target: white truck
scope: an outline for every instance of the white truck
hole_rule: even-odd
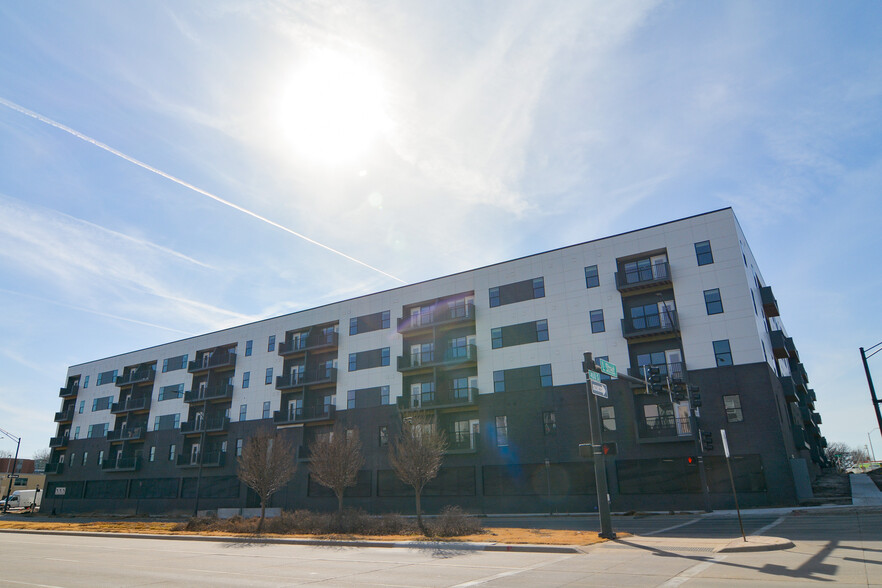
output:
[[[14,491],[12,495],[8,497],[7,502],[9,509],[33,508],[35,510],[40,506],[42,497],[42,492],[35,489],[30,489],[28,490],[20,490]]]

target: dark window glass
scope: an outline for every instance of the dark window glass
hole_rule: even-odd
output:
[[[381,366],[390,366],[390,348],[381,348]]]
[[[713,341],[713,347],[715,355],[717,367],[733,365],[733,360],[730,347],[729,340]]]
[[[245,356],[252,356],[253,340],[248,340],[247,342],[246,340]]]
[[[694,244],[697,258],[697,262],[699,266],[707,265],[714,263],[714,261],[710,243],[709,241],[702,241]]]
[[[514,303],[537,298],[545,297],[544,277],[539,277],[532,279],[491,288],[489,290],[490,306],[493,307]]]
[[[109,383],[114,382],[117,375],[117,370],[113,370],[111,371],[103,372],[99,374],[96,385],[100,386]]]
[[[491,347],[495,349],[503,347],[503,343],[502,328],[492,328],[491,331]]]
[[[158,401],[181,398],[183,395],[184,384],[179,384],[175,385],[167,386],[161,388],[158,397]]]
[[[605,407],[600,407],[603,431],[611,432],[616,430],[615,412],[614,407],[610,406],[603,406]]]
[[[495,307],[500,305],[499,288],[495,287],[489,289],[489,303],[490,307]]]
[[[276,338],[275,334],[268,337],[268,349],[267,347],[268,352],[271,352],[275,350]]]
[[[545,296],[544,277],[540,277],[533,280],[533,298],[541,298]]]
[[[163,362],[162,373],[183,369],[187,367],[188,355],[184,353],[184,355],[164,359]]]
[[[357,367],[357,353],[349,353],[348,371],[356,371]]]
[[[270,367],[266,369],[265,384],[271,384],[272,382],[273,373],[273,369],[274,368]]]
[[[179,428],[180,424],[180,414],[176,413],[177,414],[162,415],[156,418],[154,422],[154,430],[171,430]]]
[[[242,385],[242,389],[249,388],[250,384],[250,371],[248,371],[243,373],[243,378]]]
[[[591,329],[592,333],[599,333],[605,331],[605,326],[603,313],[602,309],[590,311],[590,317]]]
[[[358,333],[358,319],[355,317],[351,317],[350,320],[349,334],[354,335]]]
[[[735,394],[736,395],[724,395],[723,397],[724,405],[728,422],[743,422],[743,415],[739,395]]]
[[[356,317],[350,319],[350,327],[349,334],[352,335],[363,333],[389,328],[390,324],[390,310],[380,312]]]
[[[552,369],[551,364],[544,364],[539,366],[540,384],[543,387],[550,387],[553,385],[552,378]]]
[[[588,288],[599,287],[599,282],[598,265],[593,265],[591,266],[585,267],[585,271],[586,287]]]
[[[554,411],[547,411],[543,413],[543,429],[545,435],[552,435],[556,433],[556,415]]]
[[[706,305],[707,314],[711,315],[723,313],[723,307],[719,289],[704,290],[704,297]]]
[[[500,371],[493,371],[494,388],[494,392],[505,392],[505,372],[500,370]]]
[[[548,336],[548,329],[547,320],[543,319],[543,320],[536,321],[536,333],[537,341],[547,341],[549,337]]]
[[[349,355],[349,371],[354,371],[382,366],[388,366],[390,363],[390,348],[384,348],[364,351],[353,353]]]
[[[378,427],[378,443],[380,447],[387,446],[388,444],[388,427],[384,425]]]

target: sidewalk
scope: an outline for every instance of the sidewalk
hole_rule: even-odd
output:
[[[882,506],[882,493],[879,489],[867,474],[850,474],[850,479],[852,495],[852,504],[856,506]]]

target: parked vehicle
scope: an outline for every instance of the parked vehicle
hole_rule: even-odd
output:
[[[8,497],[7,501],[9,509],[32,508],[39,508],[42,498],[42,492],[35,489],[30,489],[28,490],[20,490],[14,491],[12,495]]]

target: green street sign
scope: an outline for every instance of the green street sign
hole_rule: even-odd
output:
[[[597,372],[589,370],[587,373],[590,380],[599,383],[601,383],[601,375]]]
[[[607,361],[602,359],[598,359],[597,362],[600,368],[601,372],[606,374],[613,378],[617,378],[617,369],[615,365]]]

